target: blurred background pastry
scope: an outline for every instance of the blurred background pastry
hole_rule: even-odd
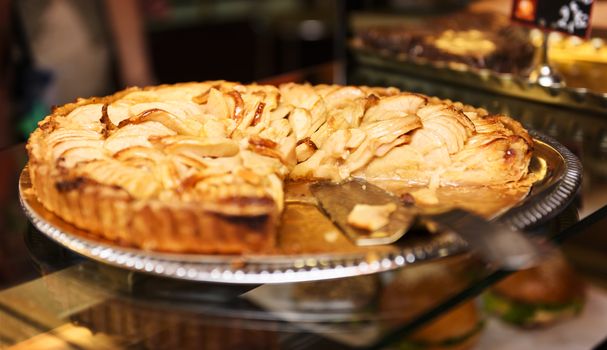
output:
[[[474,275],[473,265],[464,255],[454,258],[441,260],[436,262],[405,268],[383,276],[387,283],[380,296],[379,305],[387,329],[406,325],[415,319],[416,315],[432,307],[439,300],[444,300],[451,296],[465,286],[467,282],[465,275],[470,276]],[[444,349],[457,350],[473,349],[482,331],[484,323],[478,309],[476,301],[472,299],[449,310],[404,337],[398,343],[398,349],[440,350]]]
[[[546,326],[579,314],[584,306],[585,298],[585,285],[560,252],[554,251],[543,263],[536,267],[514,273],[492,287],[484,296],[483,300],[485,309],[508,323],[523,327],[533,327]]]

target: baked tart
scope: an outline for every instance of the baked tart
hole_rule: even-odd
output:
[[[519,123],[506,116],[488,114],[485,110],[392,88],[297,84],[291,83],[277,86],[211,81],[128,89],[107,97],[82,99],[57,108],[39,124],[27,143],[30,176],[35,194],[44,207],[68,222],[95,235],[122,245],[157,251],[233,254],[269,251],[275,246],[276,230],[284,204],[284,185],[286,181],[342,180],[353,176],[372,180],[397,180],[407,184],[435,188],[441,186],[511,186],[526,177],[532,150],[532,139]]]

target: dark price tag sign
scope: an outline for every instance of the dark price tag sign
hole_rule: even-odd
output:
[[[590,33],[590,21],[593,4],[597,0],[513,0],[513,4],[511,18],[513,21],[543,29],[559,31],[572,35],[583,37],[588,37]]]

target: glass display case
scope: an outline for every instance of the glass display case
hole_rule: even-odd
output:
[[[584,108],[573,93],[571,103],[547,103],[491,89],[477,88],[455,76],[445,80],[438,70],[417,70],[414,66],[372,61],[347,48],[352,38],[350,21],[364,11],[366,1],[336,1],[332,10],[340,11],[330,33],[336,37],[336,61],[257,81],[264,83],[302,82],[389,86],[485,108],[489,113],[510,115],[527,128],[552,137],[576,154],[583,166],[582,187],[568,205],[546,223],[527,229],[526,234],[542,242],[546,249],[560,252],[574,269],[575,281],[586,288],[586,306],[576,310],[577,318],[562,327],[533,333],[516,328],[502,328],[494,316],[486,312],[487,292],[512,275],[511,271],[500,270],[467,252],[425,262],[403,262],[402,267],[383,272],[329,280],[292,283],[253,284],[230,284],[199,282],[164,277],[115,267],[78,255],[37,230],[29,221],[21,207],[18,190],[19,177],[28,159],[23,143],[0,151],[0,280],[0,348],[19,349],[51,348],[64,349],[420,349],[431,347],[496,348],[511,336],[514,347],[593,348],[605,338],[607,270],[607,240],[604,234],[607,221],[607,114],[601,98],[593,103],[592,108]],[[155,50],[162,73],[173,74],[162,60],[175,60],[165,49],[173,43],[162,35],[168,31],[191,31],[196,18],[191,10],[180,14],[184,25],[151,20],[151,36],[157,38]],[[398,14],[407,13],[425,16],[435,7],[452,10],[468,5],[469,1],[394,1],[378,2],[398,9]],[[245,12],[252,8],[248,2],[235,1],[219,6],[183,1],[187,8],[210,6],[219,11],[232,5]],[[251,77],[263,76],[275,68],[269,63]],[[277,15],[272,25],[292,25]],[[262,50],[257,50],[254,59],[261,62],[267,58]],[[327,50],[325,36],[316,50]],[[381,12],[379,19],[395,18]],[[323,27],[335,19],[323,20]],[[535,337],[540,343],[528,340]]]
[[[427,263],[407,265],[397,270],[357,277],[314,282],[259,285],[234,285],[191,282],[162,278],[115,268],[83,258],[67,250],[33,228],[20,210],[16,182],[27,159],[22,144],[1,152],[1,158],[6,171],[2,182],[3,242],[0,250],[2,254],[0,304],[0,341],[2,345],[23,348],[53,344],[66,348],[197,348],[283,348],[287,349],[322,348],[400,348],[422,326],[458,307],[475,306],[477,296],[509,274],[491,267],[467,253]],[[400,75],[368,71],[360,67],[349,72],[349,82],[359,84],[392,85],[486,107],[489,111],[507,113],[519,118],[528,127],[553,136],[578,154],[585,168],[582,189],[574,201],[553,220],[530,233],[545,237],[565,251],[579,271],[599,280],[604,273],[605,259],[601,252],[606,242],[600,233],[606,219],[607,184],[604,166],[607,123],[602,116],[570,109],[564,109]],[[288,80],[330,79],[337,63],[289,75]],[[476,319],[481,324],[484,317],[479,313]]]

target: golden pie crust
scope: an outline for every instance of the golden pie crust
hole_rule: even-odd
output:
[[[127,89],[107,97],[82,99],[56,109],[41,122],[28,141],[29,167],[33,188],[38,199],[47,209],[80,228],[123,245],[158,251],[232,254],[268,251],[275,246],[277,225],[283,209],[285,181],[343,180],[352,177],[362,177],[371,180],[397,180],[410,185],[429,186],[511,186],[526,178],[533,141],[519,123],[506,116],[488,114],[485,110],[392,88],[297,84],[291,83],[277,86],[210,81]]]

